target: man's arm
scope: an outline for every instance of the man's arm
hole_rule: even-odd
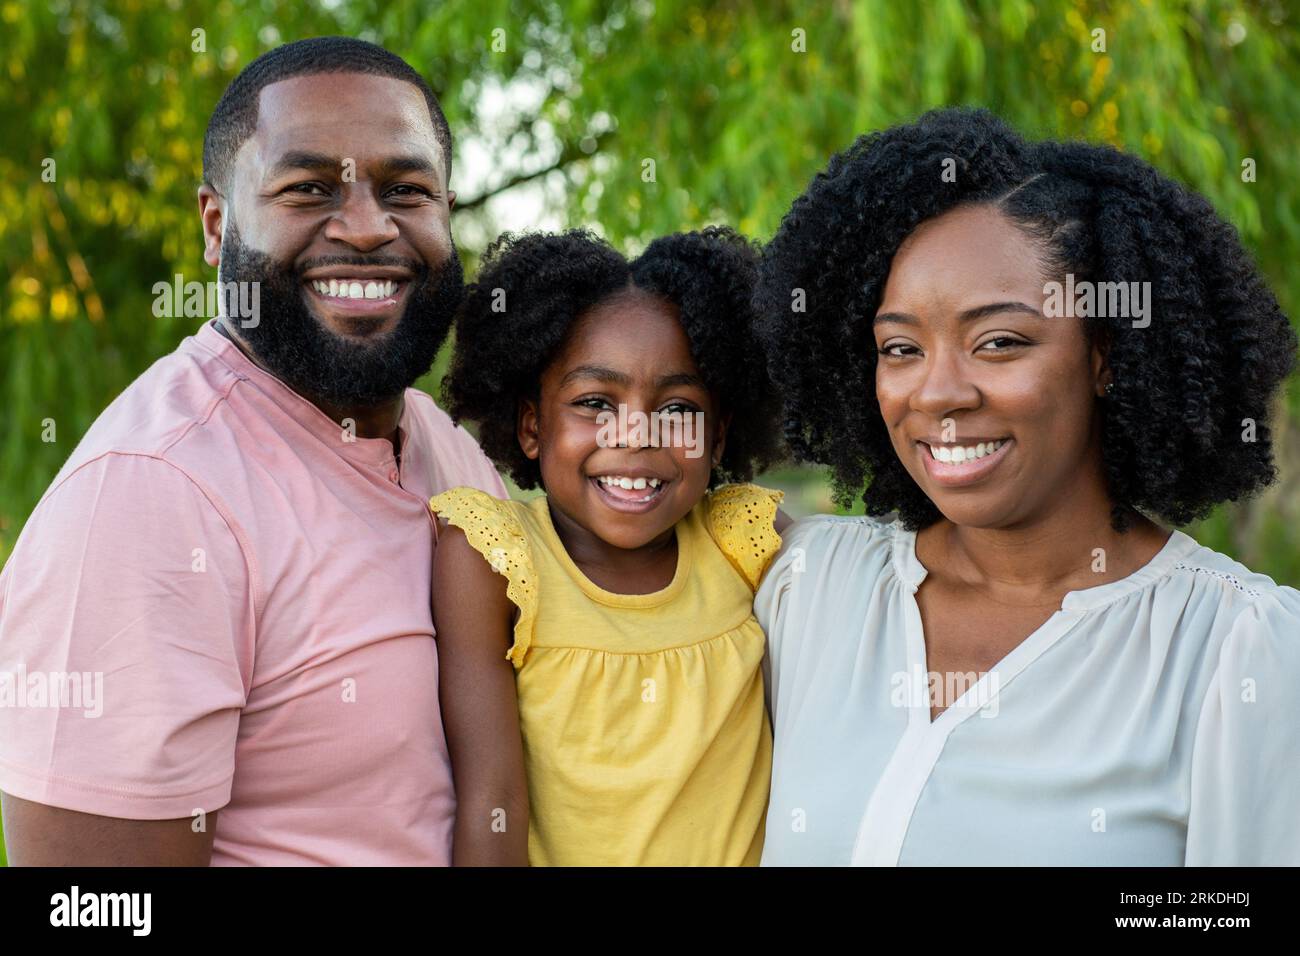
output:
[[[217,507],[187,476],[165,461],[141,455],[108,455],[84,465],[48,493],[28,521],[0,578],[0,672],[17,673],[27,686],[51,690],[0,709],[0,788],[9,855],[15,864],[173,864],[210,860],[217,810],[229,802],[239,721],[253,667],[253,615],[248,567],[237,538]]]
[[[0,793],[5,847],[10,866],[81,866],[96,867],[119,866],[207,866],[210,862],[219,811],[207,814],[201,830],[197,833],[195,820],[189,817],[171,820],[132,820],[100,816],[43,805]]]

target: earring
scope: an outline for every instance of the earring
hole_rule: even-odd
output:
[[[1104,388],[1104,397],[1112,397],[1114,392],[1114,382],[1108,382]]]

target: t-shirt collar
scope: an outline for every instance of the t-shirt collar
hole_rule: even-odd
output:
[[[233,342],[215,328],[215,319],[204,322],[195,335],[197,342],[215,355],[242,380],[247,381],[298,423],[342,457],[364,467],[386,471],[392,468],[396,458],[393,443],[387,439],[356,436],[351,440],[345,440],[343,428],[314,404],[293,390],[282,381],[256,364]],[[398,424],[399,440],[403,457],[407,457],[410,437],[410,403],[404,400]]]

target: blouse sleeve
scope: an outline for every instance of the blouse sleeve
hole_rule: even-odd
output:
[[[757,589],[765,571],[781,546],[781,538],[774,526],[777,509],[785,493],[751,484],[731,484],[717,488],[709,496],[708,524],[712,536],[720,549],[753,590]]]
[[[1259,596],[1239,617],[1221,646],[1217,669],[1203,702],[1193,750],[1189,820],[1185,863],[1192,866],[1253,865],[1300,865],[1300,663],[1300,591],[1279,586],[1273,593]]]
[[[514,640],[506,656],[517,669],[521,668],[531,641],[537,610],[537,577],[528,542],[518,518],[511,511],[509,502],[495,498],[476,488],[458,487],[434,496],[429,503],[434,513],[463,531],[469,544],[483,556],[493,570],[507,578],[507,597],[519,610],[514,627]]]

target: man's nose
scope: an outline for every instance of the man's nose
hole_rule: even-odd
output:
[[[325,228],[325,238],[346,243],[363,252],[372,250],[396,239],[400,233],[392,216],[370,189],[358,184],[351,184],[345,191],[341,206],[331,217]]]

